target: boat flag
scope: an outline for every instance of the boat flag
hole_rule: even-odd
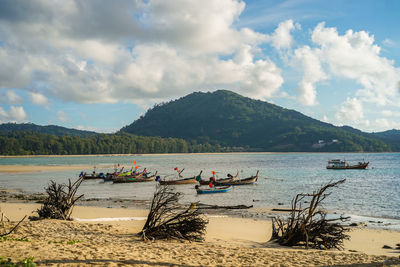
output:
[[[176,167],[173,169],[176,171],[178,171],[178,168]]]
[[[214,176],[216,174],[215,171],[211,171],[211,172]]]
[[[136,163],[135,159],[133,162],[134,166]]]
[[[140,166],[135,166],[135,170],[137,170],[139,167]]]

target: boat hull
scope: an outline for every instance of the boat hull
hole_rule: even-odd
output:
[[[225,186],[223,187],[218,188],[202,189],[199,188],[197,190],[196,188],[197,194],[208,194],[223,193],[228,192],[231,188],[231,186]]]
[[[257,181],[258,177],[256,176],[252,177],[250,177],[245,179],[229,181],[225,182],[219,182],[215,183],[215,185],[220,186],[228,185],[232,186],[247,185],[253,184]]]
[[[155,175],[150,177],[133,178],[129,178],[123,179],[113,180],[113,183],[130,183],[145,182],[149,182],[154,181],[156,176]]]
[[[197,184],[196,177],[191,177],[193,178],[188,178],[177,180],[173,180],[167,181],[161,180],[159,181],[160,185],[172,185],[189,184]]]
[[[142,176],[145,174],[141,173],[135,176],[118,176],[113,178],[113,183],[127,183],[146,182],[150,182],[155,180],[157,173],[157,171],[154,175],[147,177]]]
[[[349,169],[366,169],[369,164],[369,162],[366,162],[366,163],[354,165],[340,166],[328,166],[325,168],[330,169],[338,170]]]
[[[216,184],[222,183],[221,184],[228,182],[233,181],[239,177],[239,170],[236,175],[231,177],[224,178],[218,179],[216,180]],[[208,180],[204,180],[200,179],[202,180],[198,181],[200,185],[209,185],[210,181]]]

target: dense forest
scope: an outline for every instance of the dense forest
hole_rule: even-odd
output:
[[[121,129],[121,132],[126,132],[138,135],[182,138],[186,140],[196,140],[200,143],[207,142],[219,144],[223,147],[248,147],[255,151],[301,151],[340,152],[369,151],[373,152],[392,151],[392,147],[381,138],[360,131],[349,127],[339,127],[313,119],[296,111],[287,109],[262,101],[251,99],[226,90],[205,93],[196,92],[174,101],[157,105],[147,111],[146,114],[131,124]]]
[[[153,153],[188,153],[234,151],[234,149],[226,148],[222,148],[218,145],[204,144],[199,144],[196,142],[188,142],[182,139],[170,138],[150,137],[136,136],[124,133],[116,134],[101,134],[91,135],[86,137],[70,136],[65,135],[59,136],[52,134],[46,134],[28,131],[17,131],[4,134],[0,134],[0,155],[63,155],[86,154],[130,154]]]

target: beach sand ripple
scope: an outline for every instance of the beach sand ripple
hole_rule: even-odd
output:
[[[95,223],[88,223],[69,221],[44,220],[31,222],[25,221],[9,238],[27,238],[29,242],[10,240],[0,242],[0,256],[9,257],[15,260],[20,260],[26,257],[34,256],[34,260],[38,265],[83,266],[93,265],[98,266],[121,266],[125,265],[146,266],[346,266],[350,265],[359,266],[383,266],[384,261],[388,266],[400,266],[400,261],[398,257],[379,256],[348,252],[326,251],[260,247],[254,248],[240,246],[227,242],[191,242],[169,241],[144,242],[129,229],[118,225],[114,225]]]

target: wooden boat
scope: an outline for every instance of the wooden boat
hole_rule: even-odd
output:
[[[202,171],[200,171],[199,175],[187,178],[185,178],[174,180],[159,180],[157,181],[161,184],[159,185],[172,185],[189,184],[196,184],[198,180],[201,180],[201,177]]]
[[[201,189],[197,184],[195,188],[197,192],[197,194],[206,194],[223,193],[228,192],[231,188],[231,186],[225,186],[219,187],[207,188]]]
[[[107,173],[103,179],[104,183],[105,182],[113,181],[113,179],[123,172],[124,167],[122,167],[118,172],[117,168],[116,166],[113,173]]]
[[[242,179],[226,181],[219,182],[218,179],[214,184],[214,185],[219,186],[226,186],[230,185],[234,186],[241,185],[247,185],[255,183],[258,179],[258,177],[259,171],[257,171],[256,175],[246,178]]]
[[[236,172],[238,173],[234,176],[233,176],[229,174],[227,176],[229,177],[225,178],[218,179],[217,178],[216,183],[220,183],[227,182],[235,180],[239,177],[239,171]],[[204,180],[200,179],[202,180],[198,181],[200,185],[207,185],[211,182],[208,180]]]
[[[84,180],[95,179],[104,179],[105,177],[104,173],[98,173],[94,172],[90,174],[87,174],[85,171],[82,175],[81,173],[81,178],[82,176]]]
[[[144,182],[149,182],[154,181],[157,175],[157,171],[155,174],[150,176],[146,176],[142,173],[134,177],[119,177],[114,179],[113,182],[114,183],[127,183]]]
[[[339,170],[346,169],[366,169],[366,168],[369,164],[369,162],[358,162],[357,164],[353,165],[349,165],[345,160],[335,159],[333,160],[328,161],[328,165],[325,167],[328,169],[341,169]]]

